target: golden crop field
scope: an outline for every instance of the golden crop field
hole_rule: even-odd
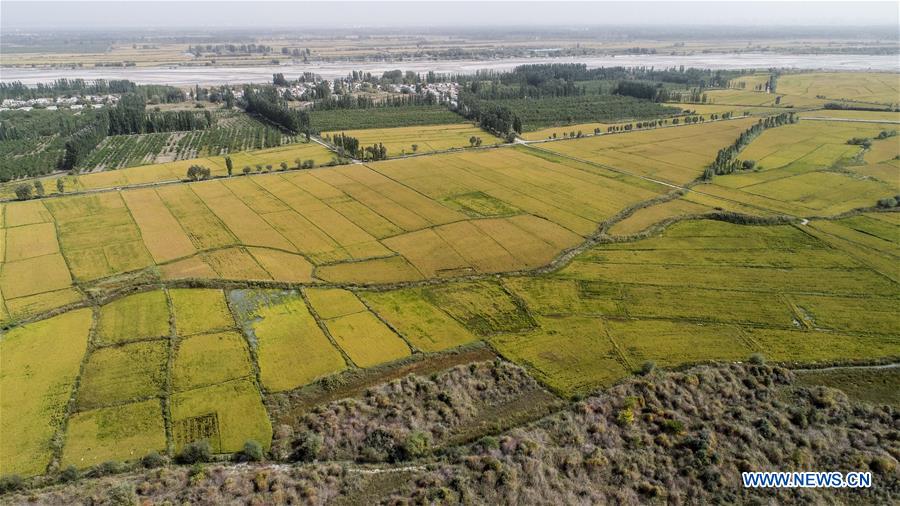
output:
[[[661,185],[531,148],[507,148],[447,154],[324,169],[219,179],[194,183],[65,196],[38,202],[9,203],[4,207],[7,217],[4,233],[5,260],[0,285],[11,319],[82,299],[72,284],[80,287],[142,272],[165,279],[185,278],[278,281],[308,283],[322,280],[385,282],[452,276],[463,273],[492,273],[535,268],[546,264],[596,230],[597,224],[627,206],[665,191]],[[734,135],[732,125],[723,123],[724,135]],[[672,130],[694,131],[695,126]]]
[[[97,336],[95,340],[98,344],[116,344],[138,339],[169,336],[170,331],[168,303],[164,292],[160,290],[137,293],[114,301],[102,307],[100,311]]]
[[[471,146],[470,139],[476,137],[482,140],[481,146],[500,144],[503,140],[469,123],[459,123],[461,124],[431,125],[377,129],[351,130],[328,132],[323,132],[323,136],[326,140],[342,133],[348,136],[357,138],[363,147],[379,144],[383,144],[387,150],[387,156],[393,157],[418,153],[427,153]]]
[[[813,96],[789,95],[783,93],[779,83],[775,93],[770,93],[748,90],[727,89],[706,91],[708,104],[725,105],[738,107],[753,106],[761,107],[822,108],[828,100],[817,98]]]
[[[801,118],[818,118],[841,119],[848,119],[869,121],[876,122],[894,122],[900,124],[900,111],[871,111],[849,110],[824,109],[802,112],[798,113]],[[884,128],[896,128],[887,124]]]
[[[374,311],[389,322],[417,349],[427,352],[434,352],[459,346],[479,339],[464,326],[460,324],[437,306],[428,302],[421,290],[408,290],[406,291],[376,292],[364,292],[359,294]]]
[[[176,451],[180,451],[187,443],[207,439],[215,453],[229,453],[239,451],[247,440],[255,440],[267,449],[271,443],[272,428],[259,392],[253,382],[247,379],[239,379],[211,386],[177,393],[172,396],[173,437]]]
[[[120,346],[106,347],[93,350],[89,355],[82,374],[77,399],[78,409],[83,410],[160,396],[163,392],[168,356],[168,342],[161,340],[131,343]]]
[[[624,219],[614,224],[609,230],[609,234],[627,236],[641,232],[653,225],[668,219],[682,216],[702,214],[711,211],[711,207],[681,199],[676,199],[659,204],[640,209]]]
[[[749,118],[685,126],[654,129],[629,133],[555,142],[541,147],[558,153],[620,169],[651,178],[677,184],[687,183],[702,175],[704,169],[715,157],[718,150],[732,142],[743,131],[758,120]]]
[[[341,354],[323,333],[300,295],[294,292],[283,293],[275,291],[247,291],[231,291],[230,298],[252,306],[243,316],[245,332],[253,336],[257,344],[257,354],[262,385],[269,391],[286,391],[308,384],[319,378],[342,371],[347,367]]]
[[[166,437],[161,404],[157,398],[144,401],[95,409],[74,414],[68,421],[66,440],[61,459],[62,465],[83,468],[113,460],[138,460],[152,451],[164,453],[166,449]]]
[[[831,73],[809,73],[787,74],[780,76],[777,81],[777,91],[784,94],[808,97],[825,97],[831,100],[840,100],[855,101],[882,104],[898,104],[900,100],[900,77],[895,73],[883,73],[867,72],[863,73],[849,72],[833,72]]]

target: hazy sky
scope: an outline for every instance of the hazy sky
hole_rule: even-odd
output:
[[[259,28],[264,27],[403,27],[555,25],[652,25],[673,27],[679,25],[895,25],[900,24],[900,3],[896,2],[545,2],[504,1],[500,2],[450,2],[421,0],[406,2],[345,2],[331,1],[309,2],[250,2],[206,1],[154,2],[121,0],[113,2],[55,1],[19,1],[1,0],[0,5],[0,29],[24,28],[105,29],[144,27],[148,28],[223,27]]]

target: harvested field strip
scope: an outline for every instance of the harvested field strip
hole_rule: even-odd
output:
[[[65,416],[67,405],[87,347],[92,318],[91,309],[81,309],[45,320],[16,328],[5,333],[0,340],[0,409],[4,414],[0,419],[0,431],[4,435],[0,440],[0,474],[36,475],[44,472],[52,457],[51,442]]]

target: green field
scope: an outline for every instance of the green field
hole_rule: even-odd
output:
[[[444,107],[435,105],[436,106],[385,107],[354,109],[314,110],[310,114],[311,127],[320,132],[366,128],[382,128],[403,127],[417,125],[431,125],[461,123],[465,122],[463,118]]]
[[[593,94],[567,97],[546,97],[531,99],[505,99],[489,101],[493,104],[508,108],[521,118],[524,131],[531,131],[553,126],[590,122],[612,123],[627,120],[644,120],[670,116],[680,113],[680,109],[626,96]]]

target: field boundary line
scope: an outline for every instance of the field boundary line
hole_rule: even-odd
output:
[[[365,369],[357,365],[356,365],[347,353],[337,342],[325,324],[325,320],[322,319],[311,303],[304,289],[300,289],[298,292],[301,298],[306,305],[308,310],[318,326],[330,343],[339,351],[343,358],[348,369]]]
[[[194,248],[196,255],[200,250],[200,245],[195,244],[193,235],[187,230],[186,230],[182,220],[177,217],[163,197],[159,193],[158,188],[154,187],[152,190],[159,202],[166,210],[173,219],[178,223],[179,227],[184,235],[190,241]],[[160,263],[154,261],[155,265],[160,265]],[[184,259],[189,257],[180,257]]]
[[[93,353],[94,343],[96,339],[96,332],[98,331],[100,310],[97,305],[90,306],[92,320],[87,335],[85,351],[81,361],[77,375],[73,382],[62,419],[54,434],[49,442],[49,448],[51,452],[51,459],[46,468],[45,474],[48,474],[55,469],[59,469],[67,436],[69,420],[77,412],[77,399],[84,373],[91,354]]]
[[[296,214],[320,232],[337,246],[337,250],[352,258],[344,245],[329,233],[314,222],[305,216],[304,212],[273,193],[263,186],[258,183],[255,184],[278,201],[285,205],[288,209]],[[281,177],[282,180],[299,190],[307,194],[321,204],[327,207],[337,213],[343,215],[323,201],[314,195],[287,178]],[[305,256],[297,245],[285,237],[286,241],[298,249],[298,253]],[[264,214],[256,214],[274,229],[274,227],[266,218]],[[351,220],[345,217],[348,221],[364,231],[361,227]],[[312,265],[317,265],[307,257],[305,257]],[[370,235],[375,242],[380,240]],[[279,232],[279,235],[285,236]]]
[[[447,206],[442,202],[429,196],[401,181],[399,181],[388,175],[371,167],[368,163],[361,163],[365,168],[383,177],[433,203],[448,211],[459,214],[465,214]],[[370,190],[386,198],[403,209],[415,214],[415,211],[408,208],[404,205],[396,201],[393,197],[375,189],[374,187],[368,186]],[[431,226],[444,224],[447,222],[436,223],[429,219],[422,217],[423,220],[431,224]],[[353,180],[359,184],[364,184],[349,176]],[[399,225],[395,224],[402,229]],[[376,214],[381,214],[376,212]]]
[[[370,306],[368,302],[354,292],[350,291],[366,308],[366,309],[402,340],[406,343],[412,354],[421,354],[425,353],[424,351],[419,349],[402,333],[396,327],[383,317],[374,309]]]
[[[260,213],[249,204],[240,196],[235,193],[230,186],[223,181],[219,183],[226,190],[239,202],[246,206],[251,212],[266,223],[272,230],[288,244],[292,245],[296,250],[297,246],[294,243],[285,237],[280,231],[276,229],[264,218],[264,215],[269,213]],[[290,208],[292,208],[266,190],[260,185],[254,182],[251,183],[258,187],[266,194]],[[238,238],[241,243],[238,247],[252,247],[256,245],[247,244],[242,239]],[[262,270],[272,276],[260,265],[259,265]],[[250,257],[258,264],[255,257]],[[294,253],[299,253],[299,251],[291,252]]]
[[[161,401],[161,406],[166,439],[166,453],[171,456],[174,455],[175,450],[174,441],[174,431],[172,415],[173,375],[175,358],[177,349],[176,348],[179,339],[177,331],[176,318],[174,302],[167,286],[163,286],[169,317],[169,340],[167,352],[167,359],[164,389],[164,395]]]
[[[368,233],[365,228],[339,209],[332,205],[332,203],[318,197],[300,187],[295,183],[285,178],[281,178],[286,182],[309,194],[314,198],[364,231]],[[403,230],[403,228],[362,202],[348,194],[342,190],[316,177],[316,180],[332,188],[353,201],[359,204],[377,216],[398,229]],[[375,236],[370,233],[374,240],[380,242],[382,238]],[[310,223],[321,230],[318,226],[311,222]],[[292,210],[294,208],[285,202]],[[322,232],[328,235],[323,229]]]
[[[846,122],[871,123],[900,125],[900,121],[890,120],[867,119],[845,118],[812,117],[806,116],[808,117],[802,117],[801,120],[823,121]],[[890,112],[885,110],[883,111],[869,111],[872,112]]]
[[[609,329],[606,318],[601,316],[599,319],[600,321],[605,335],[612,345],[612,350],[616,358],[616,361],[623,365],[628,372],[632,373],[635,369],[624,352],[619,344],[613,336]]]

